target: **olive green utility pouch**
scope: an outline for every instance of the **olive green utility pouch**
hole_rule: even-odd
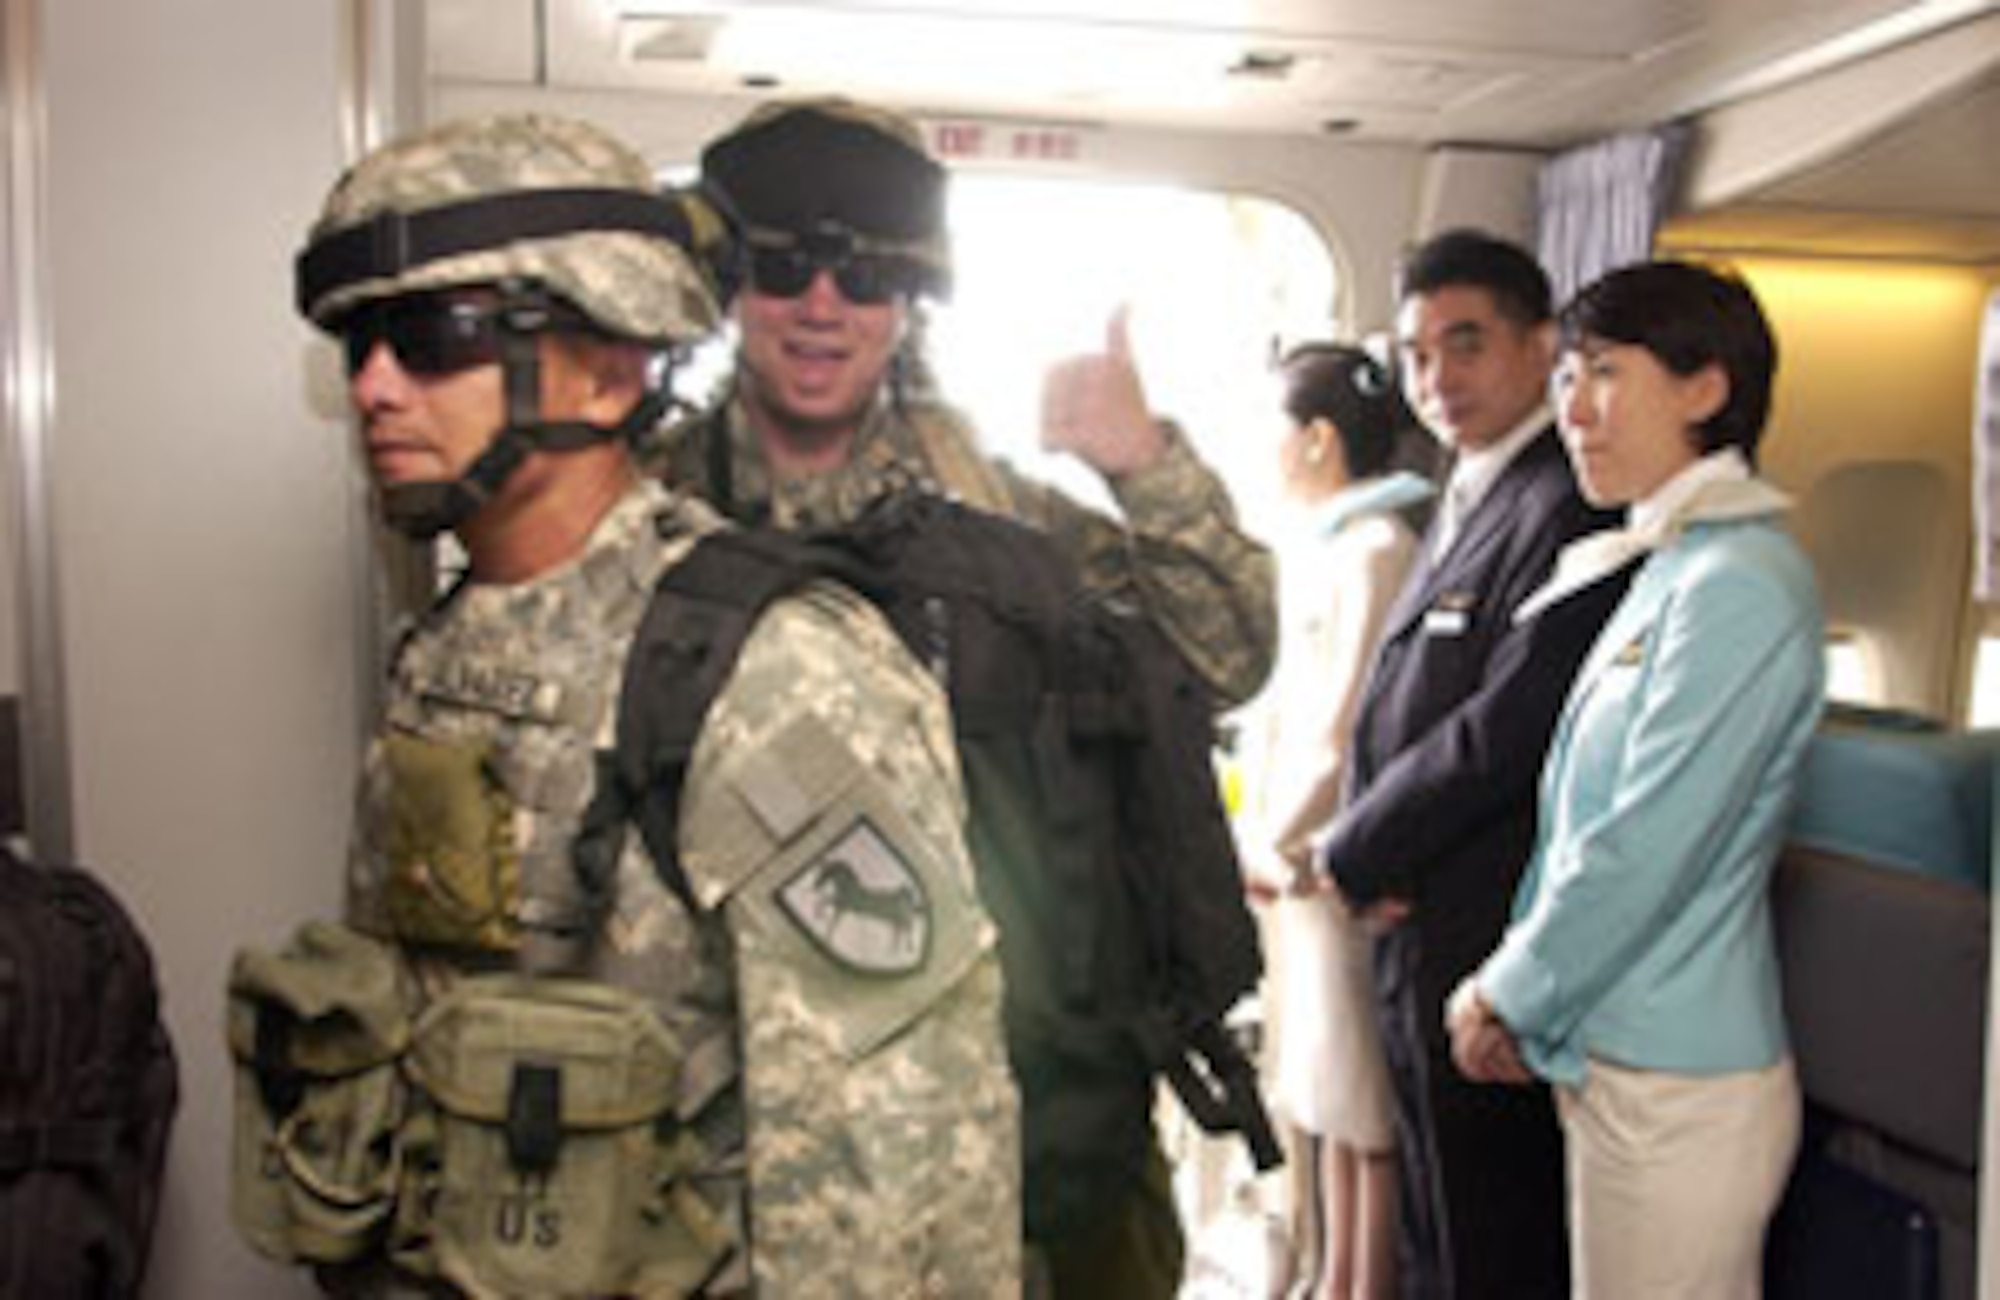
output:
[[[700,1167],[699,1147],[673,1123],[680,1054],[664,1026],[641,998],[597,982],[497,975],[466,979],[420,1016],[406,1069],[425,1106],[407,1132],[407,1158],[395,1256],[403,1266],[441,1275],[474,1297],[679,1296],[694,1291],[728,1252],[728,1234],[683,1176]]]
[[[385,898],[389,923],[398,937],[408,943],[496,953],[513,953],[520,945],[521,872],[512,801],[494,776],[490,741],[448,742],[395,732],[382,739],[382,755],[392,782],[386,848],[390,871]]]
[[[391,948],[342,925],[310,921],[278,952],[244,949],[234,959],[228,983],[227,1038],[234,1062],[235,1094],[231,1209],[238,1230],[260,1253],[285,1261],[340,1262],[356,1258],[383,1237],[400,1179],[396,1134],[406,1112],[407,1088],[396,1063],[409,1043],[414,993],[407,971]]]

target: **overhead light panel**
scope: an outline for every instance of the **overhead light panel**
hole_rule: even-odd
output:
[[[1219,93],[1222,75],[1243,59],[1241,47],[1222,33],[1173,27],[914,10],[878,11],[781,3],[727,6],[714,3],[633,0],[621,7],[621,38],[630,58],[649,61],[703,59],[711,69],[738,76],[769,75],[791,84],[862,84],[948,87],[968,93],[1043,97],[1058,101],[1104,95],[1184,100],[1207,86]]]

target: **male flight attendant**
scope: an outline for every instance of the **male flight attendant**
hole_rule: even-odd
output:
[[[1482,233],[1453,230],[1420,247],[1403,269],[1396,335],[1406,391],[1424,422],[1457,454],[1424,554],[1392,609],[1355,725],[1347,802],[1321,847],[1321,861],[1348,900],[1377,928],[1377,999],[1395,1097],[1402,1184],[1399,1273],[1404,1296],[1429,1300],[1559,1300],[1568,1294],[1561,1141],[1546,1088],[1484,1088],[1455,1073],[1444,1026],[1445,998],[1497,941],[1532,841],[1536,783],[1546,745],[1573,675],[1625,585],[1622,578],[1530,619],[1516,620],[1515,609],[1544,581],[1564,544],[1610,522],[1582,501],[1544,402],[1555,346],[1547,279],[1528,253]]]

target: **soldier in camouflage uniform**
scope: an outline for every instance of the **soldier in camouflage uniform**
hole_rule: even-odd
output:
[[[564,1205],[531,1220],[528,1247],[479,1219],[491,1188],[452,1182],[453,1141],[412,1145],[387,1247],[321,1274],[336,1292],[493,1295],[1009,1296],[1019,1292],[1017,1107],[1004,1062],[993,929],[978,904],[961,834],[964,798],[943,697],[870,605],[826,583],[773,605],[755,628],[696,745],[686,781],[678,839],[686,889],[673,889],[607,800],[604,770],[628,648],[658,577],[718,523],[712,511],[637,474],[630,441],[663,407],[662,357],[713,327],[714,302],[683,252],[685,211],[658,195],[645,162],[591,126],[531,115],[453,123],[375,152],[338,182],[300,262],[300,310],[344,343],[364,454],[386,519],[414,536],[452,530],[469,558],[465,578],[412,628],[396,655],[385,718],[365,760],[349,885],[350,923],[406,956],[433,1016],[448,994],[495,970],[585,1002],[606,988],[635,994],[667,1048],[672,1103],[643,1131],[676,1151],[672,1192],[633,1220],[660,1238],[624,1272],[605,1276],[604,1250],[538,1262],[533,1246],[560,1247]],[[504,1115],[508,1151],[533,1136],[535,1104],[566,1117],[579,1089],[532,1088],[544,1062],[505,1063],[515,1082]],[[458,1103],[434,1087],[441,1124]]]
[[[737,518],[789,528],[848,521],[890,487],[913,480],[1048,531],[1074,556],[1090,589],[1144,610],[1160,623],[1227,704],[1253,696],[1271,669],[1276,633],[1272,557],[1239,529],[1228,492],[1175,426],[1150,414],[1118,320],[1103,353],[1072,358],[1052,370],[1043,395],[1044,445],[1075,454],[1104,477],[1123,514],[1122,521],[1091,510],[983,453],[963,418],[917,382],[916,299],[946,292],[945,171],[927,152],[917,127],[893,113],[843,100],[819,99],[768,104],[704,150],[701,181],[747,226],[733,306],[741,338],[734,382],[718,407],[674,428],[654,453],[672,482],[688,485]]]
[[[947,291],[950,271],[944,219],[946,176],[913,124],[893,113],[839,98],[768,103],[703,151],[702,185],[742,228],[740,247],[726,273],[741,341],[732,387],[718,406],[672,428],[648,456],[672,483],[691,487],[736,519],[788,528],[846,524],[887,493],[914,484],[1029,523],[1057,538],[1093,593],[1154,618],[1209,682],[1222,703],[1241,703],[1262,686],[1275,652],[1274,565],[1268,549],[1239,530],[1227,490],[1172,424],[1151,416],[1118,319],[1103,351],[1062,362],[1050,373],[1043,395],[1044,445],[1075,454],[1103,476],[1125,517],[1109,518],[983,454],[966,422],[923,384],[916,347],[918,299]],[[1173,1296],[1185,1253],[1166,1164],[1155,1147],[1143,1183],[1089,1229],[1046,1244],[1039,1257],[1058,1295]]]

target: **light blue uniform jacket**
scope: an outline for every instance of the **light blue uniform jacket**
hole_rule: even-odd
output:
[[[1744,520],[1695,522],[1647,559],[1575,681],[1543,769],[1537,849],[1518,889],[1510,929],[1476,978],[1489,1003],[1518,1037],[1528,1066],[1556,1083],[1581,1083],[1589,1055],[1634,1068],[1692,1074],[1726,1073],[1768,1067],[1788,1051],[1767,892],[1804,756],[1823,698],[1823,621],[1809,563],[1769,516]]]

